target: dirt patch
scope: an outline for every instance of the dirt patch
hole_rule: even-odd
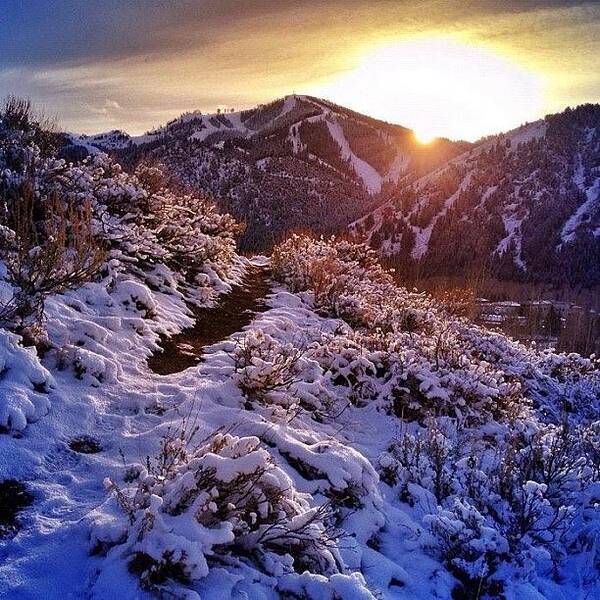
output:
[[[168,338],[163,338],[160,342],[161,351],[154,352],[148,360],[148,367],[157,374],[166,375],[182,371],[201,362],[204,348],[223,340],[247,326],[256,314],[267,310],[265,299],[271,288],[270,272],[267,268],[253,266],[249,268],[241,285],[235,286],[229,294],[222,296],[216,306],[209,308],[194,308],[195,324],[176,335]]]
[[[19,530],[19,523],[17,519],[18,513],[33,503],[33,497],[27,490],[23,483],[14,479],[7,479],[0,481],[0,538],[4,537],[13,536]]]
[[[102,451],[102,447],[100,443],[94,438],[86,435],[83,435],[78,437],[74,438],[69,441],[69,448],[75,452],[85,454],[93,454],[98,453]]]

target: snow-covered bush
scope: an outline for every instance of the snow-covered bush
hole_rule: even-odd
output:
[[[456,497],[452,506],[446,509],[439,507],[436,512],[425,517],[424,522],[436,541],[436,548],[441,558],[463,585],[463,592],[469,597],[477,598],[487,595],[497,596],[502,590],[502,582],[494,576],[501,561],[509,560],[509,546],[506,540],[492,527],[487,526],[485,517],[473,506]]]
[[[252,399],[264,400],[269,393],[276,392],[285,392],[296,382],[300,379],[302,369],[301,360],[304,352],[291,343],[281,343],[268,334],[258,330],[252,330],[239,339],[234,350],[233,355],[236,382],[245,395]]]
[[[164,439],[159,456],[140,471],[134,489],[121,489],[111,480],[105,481],[126,516],[117,535],[114,527],[100,527],[94,532],[93,543],[98,547],[119,543],[118,552],[129,556],[130,568],[138,573],[144,586],[151,588],[161,587],[170,580],[191,581],[208,576],[210,565],[224,561],[228,555],[241,558],[266,573],[279,576],[306,570],[328,576],[340,572],[341,564],[335,545],[336,532],[329,523],[327,505],[311,507],[309,497],[297,492],[291,479],[272,459],[256,437],[240,437],[216,432],[194,449],[186,447],[186,436],[172,435]]]
[[[7,218],[0,221],[0,249],[6,272],[6,279],[11,288],[10,297],[0,304],[0,323],[15,327],[22,331],[40,325],[43,315],[45,299],[49,296],[81,285],[95,276],[99,270],[104,254],[91,229],[91,211],[89,203],[74,206],[64,201],[54,192],[42,204],[35,198],[32,181],[24,181],[6,202]],[[42,211],[44,218],[36,218],[36,213]]]
[[[380,392],[381,384],[388,379],[392,371],[391,360],[387,351],[377,348],[379,339],[377,333],[372,336],[351,333],[345,334],[340,332],[323,338],[320,342],[314,344],[311,354],[312,358],[316,360],[330,379],[332,384],[346,388],[349,401],[356,405],[360,405],[376,398]]]
[[[169,179],[158,165],[140,164],[132,175],[106,155],[97,153],[76,165],[56,156],[60,137],[47,132],[34,120],[28,102],[11,100],[8,108],[0,109],[0,326],[14,328],[46,351],[57,365],[71,368],[75,375],[93,385],[116,380],[120,368],[105,343],[108,333],[113,336],[120,325],[143,337],[155,337],[182,326],[188,317],[165,325],[164,303],[160,314],[157,292],[170,296],[170,304],[185,314],[187,302],[206,306],[241,277],[243,265],[235,250],[235,236],[240,227],[228,216],[219,214],[207,199],[172,191],[167,186]],[[110,325],[100,339],[88,334],[98,313],[119,323]],[[66,328],[62,320],[72,318],[73,310],[89,314],[77,322],[85,327]],[[53,323],[40,323],[44,307],[53,304]],[[147,325],[144,320],[157,321]]]
[[[134,175],[125,172],[120,165],[101,152],[89,157],[79,164],[73,164],[57,157],[55,152],[40,150],[33,141],[36,136],[0,128],[0,199],[4,204],[25,185],[30,189],[35,205],[41,207],[49,206],[52,198],[58,197],[62,205],[76,211],[88,205],[93,234],[108,249],[103,271],[113,277],[125,273],[168,293],[174,293],[173,284],[183,293],[187,301],[203,305],[224,288],[223,283],[240,269],[235,249],[235,235],[241,230],[230,216],[219,214],[207,199],[170,190],[167,186],[169,180],[159,165],[139,165]]]
[[[178,282],[190,302],[204,303],[202,292],[219,278],[224,279],[236,264],[235,237],[240,228],[229,216],[219,214],[207,199],[176,193],[166,188],[158,188],[154,178],[145,189],[146,175],[141,180],[135,175],[129,175],[104,155],[95,155],[78,167],[63,166],[64,176],[71,180],[79,176],[81,169],[90,177],[89,186],[96,198],[95,211],[99,231],[113,250],[116,257],[126,255],[130,270],[143,280],[158,262],[164,264],[176,274]],[[138,167],[138,175],[145,172],[142,167]]]
[[[293,235],[274,249],[272,263],[274,276],[284,283],[294,292],[310,291],[313,295],[315,306],[326,313],[343,318],[351,324],[390,331],[411,330],[418,328],[430,306],[424,296],[400,290],[394,285],[391,275],[384,271],[377,261],[376,254],[365,245],[332,239],[328,242],[305,236]],[[406,302],[406,297],[411,297],[412,302]]]
[[[409,291],[394,282],[391,275],[378,265],[373,254],[361,245],[341,240],[320,240],[305,236],[294,235],[275,248],[272,261],[274,275],[293,291],[303,293],[317,310],[345,320],[355,331],[347,329],[328,344],[339,348],[330,353],[325,348],[316,353],[324,368],[337,363],[347,372],[350,364],[360,371],[350,376],[356,403],[377,399],[387,402],[390,412],[404,419],[423,421],[430,416],[450,416],[469,426],[481,425],[491,420],[513,420],[531,414],[531,407],[544,412],[545,418],[559,422],[566,407],[577,405],[577,413],[587,412],[589,418],[596,409],[600,395],[600,370],[598,361],[546,351],[541,352],[475,325],[435,299]],[[343,372],[336,383],[344,383]]]
[[[566,418],[570,422],[577,424],[596,419],[600,405],[600,363],[597,358],[584,358],[575,354],[556,353],[552,350],[538,350],[513,341],[502,334],[473,326],[463,326],[460,331],[459,342],[469,360],[483,360],[494,369],[502,373],[505,381],[520,384],[521,394],[535,410],[536,415],[544,421],[560,423]]]
[[[119,372],[118,366],[110,359],[84,348],[74,348],[67,352],[69,362],[73,365],[73,370],[77,378],[83,380],[87,383],[94,386],[98,386],[106,382],[114,382]]]
[[[156,303],[148,287],[134,280],[120,280],[113,288],[111,296],[119,303],[126,308],[142,314],[144,318],[149,319],[155,315],[156,311]]]
[[[53,384],[52,376],[40,363],[33,348],[23,348],[19,343],[20,339],[16,335],[0,329],[0,378],[2,382],[2,390],[0,394],[0,430],[5,430],[18,432],[24,430],[28,422],[36,421],[49,410],[48,394]]]
[[[600,370],[597,360],[534,349],[477,326],[464,318],[463,298],[438,300],[404,290],[363,252],[360,245],[295,236],[276,247],[273,262],[275,276],[320,312],[343,319],[347,324],[314,341],[311,354],[336,392],[359,406],[374,404],[400,420],[400,435],[377,461],[381,479],[394,488],[397,498],[422,519],[424,548],[444,562],[470,596],[501,595],[507,575],[526,580],[541,573],[557,578],[565,575],[573,555],[590,556],[591,564],[598,563],[597,534],[600,521],[597,418],[600,394]]]
[[[238,339],[232,355],[234,363],[234,379],[248,400],[270,405],[279,405],[293,413],[297,406],[319,415],[326,411],[332,403],[332,399],[325,386],[321,385],[322,371],[318,363],[312,357],[312,347],[301,341],[294,343],[281,341],[263,331],[254,329]]]
[[[454,429],[447,423],[439,423],[434,419],[429,419],[423,429],[413,432],[405,431],[389,446],[389,452],[379,458],[379,464],[384,478],[389,484],[394,485],[398,484],[398,491],[402,500],[411,502],[416,500],[411,497],[411,484],[417,484],[432,493],[439,503],[453,492],[456,472],[452,466],[456,464],[458,449],[453,440]]]
[[[595,547],[589,532],[590,523],[599,515],[592,507],[598,486],[597,455],[593,447],[586,447],[586,441],[593,432],[592,426],[573,430],[565,426],[537,425],[533,422],[520,422],[511,430],[497,426],[487,432],[459,431],[447,420],[430,420],[422,430],[404,432],[379,459],[380,472],[387,482],[395,487],[402,500],[417,507],[423,516],[423,523],[434,537],[425,543],[444,560],[465,586],[472,590],[482,586],[499,587],[494,572],[502,566],[511,565],[515,574],[528,578],[536,568],[559,572],[568,554],[586,552]]]
[[[422,421],[426,416],[439,415],[452,416],[471,426],[486,423],[490,418],[504,420],[522,415],[527,411],[530,401],[524,396],[519,382],[510,380],[500,371],[495,369],[484,360],[470,359],[460,353],[457,361],[435,358],[427,355],[432,345],[426,340],[421,340],[418,347],[408,351],[400,351],[399,355],[403,365],[403,369],[398,384],[393,391],[393,413],[400,417]],[[455,345],[458,354],[460,347]]]

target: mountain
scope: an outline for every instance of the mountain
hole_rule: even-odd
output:
[[[470,144],[442,139],[428,145],[419,144],[410,129],[371,118],[323,100],[307,96],[292,95],[249,110],[208,114],[190,112],[142,136],[131,136],[118,130],[92,136],[69,135],[69,155],[84,154],[101,150],[115,154],[124,164],[134,164],[142,157],[157,160],[185,187],[212,196],[219,205],[247,225],[241,244],[242,249],[266,250],[289,230],[308,229],[325,234],[337,232],[384,201],[400,179],[418,177],[465,150]]]
[[[355,234],[366,237],[369,243],[392,262],[407,268],[416,267],[426,275],[462,275],[471,272],[494,274],[503,278],[592,286],[600,283],[600,105],[583,105],[523,126],[510,132],[485,139],[457,157],[415,181],[400,180],[389,200],[349,227]]]
[[[141,162],[131,173],[103,152],[81,162],[58,160],[55,136],[33,119],[28,102],[15,99],[0,109],[0,592],[2,599],[125,598],[375,600],[462,598],[513,599],[600,598],[598,534],[600,530],[600,360],[521,343],[467,319],[469,301],[449,295],[435,297],[404,288],[381,266],[374,250],[342,237],[326,239],[294,233],[275,247],[271,257],[244,258],[236,250],[237,223],[203,198],[172,190],[166,168]]]
[[[294,95],[246,111],[209,114],[191,112],[143,135],[134,137],[117,130],[93,136],[69,135],[68,153],[81,156],[101,150],[116,155],[120,162],[133,166],[141,159],[161,162],[179,185],[214,198],[220,209],[230,212],[247,226],[239,245],[244,250],[266,251],[289,231],[308,230],[327,235],[349,229],[357,236],[365,238],[393,265],[426,275],[493,275],[504,279],[592,286],[600,282],[600,105],[583,105],[472,144],[441,139],[429,144],[419,144],[410,129],[380,121],[314,97]]]

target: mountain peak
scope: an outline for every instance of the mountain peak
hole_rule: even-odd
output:
[[[246,110],[209,113],[189,112],[141,136],[131,136],[119,131],[91,136],[70,136],[70,143],[91,152],[106,151],[115,153],[130,164],[138,156],[150,155],[162,162],[188,186],[216,198],[220,205],[239,219],[253,223],[242,243],[261,250],[268,248],[281,234],[290,229],[308,227],[322,233],[332,233],[379,204],[382,196],[388,195],[403,178],[415,179],[464,151],[470,144],[439,139],[425,146],[418,143],[410,129],[378,120],[316,97],[294,94]]]

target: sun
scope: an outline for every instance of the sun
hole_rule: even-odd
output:
[[[375,46],[363,54],[354,68],[311,87],[307,92],[330,100],[358,111],[414,129],[416,140],[426,143],[435,137],[447,137],[453,139],[475,140],[485,135],[511,129],[541,117],[544,93],[543,80],[541,76],[499,52],[464,40],[444,37],[417,37],[398,42]]]
[[[426,128],[421,128],[419,129],[414,129],[413,134],[415,138],[418,143],[423,145],[427,145],[434,141],[437,136],[430,130]]]

